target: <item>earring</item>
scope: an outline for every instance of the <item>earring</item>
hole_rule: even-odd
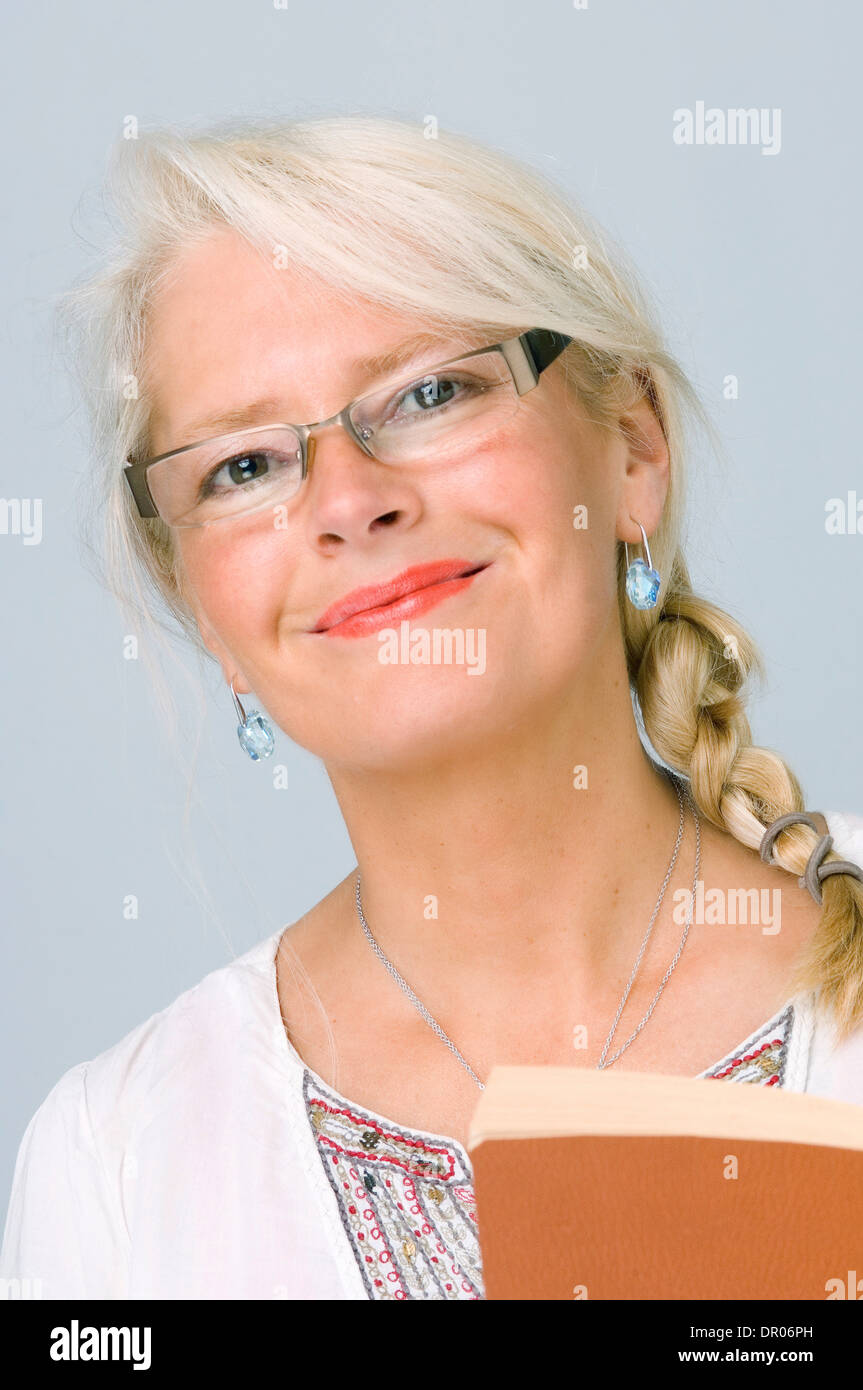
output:
[[[661,580],[659,572],[653,568],[646,533],[641,523],[636,522],[641,532],[647,559],[637,558],[630,564],[628,546],[625,541],[626,575],[626,594],[635,608],[642,609],[650,609],[656,606]]]
[[[269,757],[274,749],[274,734],[269,722],[258,710],[251,710],[247,716],[234,689],[233,680],[229,686],[240,721],[237,731],[240,745],[252,760],[257,761]]]

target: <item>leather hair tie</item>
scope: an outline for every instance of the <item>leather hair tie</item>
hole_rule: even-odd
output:
[[[830,834],[822,833],[822,826],[826,826],[826,821],[821,813],[792,812],[779,817],[766,829],[760,845],[760,857],[766,863],[775,864],[772,854],[773,845],[779,833],[791,824],[803,822],[819,833],[819,838],[809,858],[804,873],[798,880],[800,887],[806,887],[817,904],[822,906],[821,880],[833,874],[848,874],[863,883],[863,868],[849,861],[837,860],[825,863],[825,858],[832,848],[833,840]]]

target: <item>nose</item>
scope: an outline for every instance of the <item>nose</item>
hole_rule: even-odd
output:
[[[350,539],[357,544],[382,528],[415,519],[420,509],[419,501],[406,479],[384,465],[380,466],[359,444],[349,430],[343,430],[347,440],[334,435],[326,461],[322,462],[322,471],[307,496],[307,525],[315,544],[327,546]],[[306,457],[306,481],[310,483],[317,454],[316,429],[307,436]]]

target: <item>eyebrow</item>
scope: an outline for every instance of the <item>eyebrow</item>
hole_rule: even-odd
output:
[[[437,349],[443,350],[446,344],[455,342],[452,336],[442,332],[425,331],[411,336],[385,352],[354,360],[350,367],[356,374],[368,377],[370,381],[389,375],[427,353]],[[206,431],[208,435],[217,435],[261,423],[276,422],[283,407],[283,399],[269,395],[226,410],[221,410],[185,424],[181,433],[186,437]],[[461,352],[457,346],[447,357],[455,357]],[[472,350],[472,344],[464,348],[465,352]],[[284,419],[283,423],[298,423]]]

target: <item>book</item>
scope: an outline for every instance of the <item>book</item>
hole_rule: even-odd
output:
[[[478,1229],[486,1297],[493,1300],[690,1300],[729,1299],[820,1300],[863,1296],[863,1107],[772,1087],[633,1072],[561,1067],[503,1066],[493,1068],[470,1124],[467,1145],[473,1167]]]

